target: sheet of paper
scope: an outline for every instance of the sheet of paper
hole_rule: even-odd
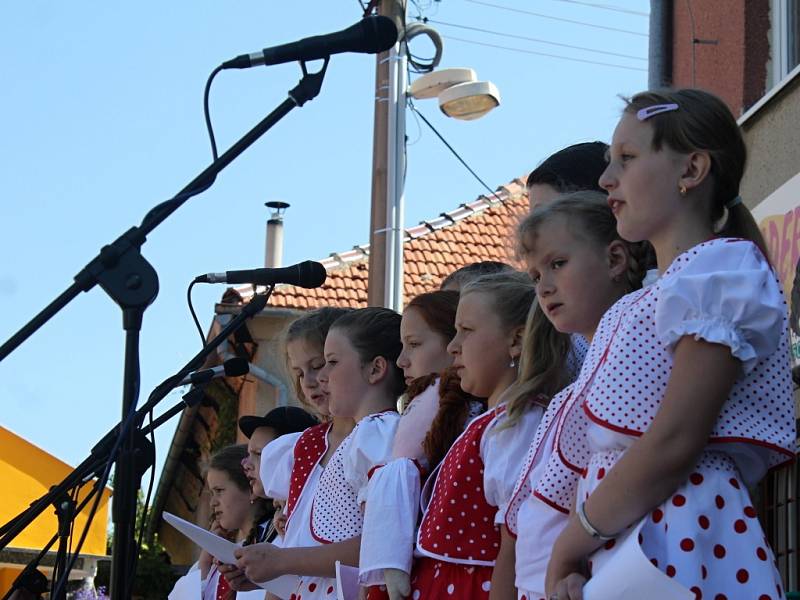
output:
[[[165,521],[174,527],[184,535],[221,562],[227,564],[235,564],[236,560],[234,552],[239,546],[213,533],[183,519],[165,511],[162,515]],[[288,599],[295,590],[299,579],[296,575],[283,575],[267,582],[257,583],[258,586],[283,599]]]
[[[215,534],[166,511],[162,513],[164,520],[175,528],[201,548],[205,550],[219,561],[226,564],[235,564],[236,560],[234,555],[237,545]]]
[[[300,578],[295,575],[283,575],[269,581],[257,583],[258,586],[283,600],[289,600],[290,596],[295,592]]]
[[[592,577],[583,588],[583,600],[605,600],[612,598],[619,600],[689,600],[696,598],[694,594],[654,566],[642,552],[637,539],[641,524],[632,530],[622,539],[619,548],[604,564],[596,565]]]
[[[358,579],[359,569],[354,567],[343,565],[337,560],[335,564],[337,585],[337,600],[357,600],[359,596],[359,588]]]

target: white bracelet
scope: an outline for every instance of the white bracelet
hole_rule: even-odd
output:
[[[585,512],[585,502],[581,502],[577,506],[576,512],[580,523],[583,528],[592,538],[605,542],[616,538],[614,536],[607,536],[600,533],[589,521]]]

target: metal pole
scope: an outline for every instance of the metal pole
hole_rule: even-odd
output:
[[[392,306],[386,294],[386,283],[387,263],[390,259],[387,250],[389,232],[387,226],[391,217],[387,212],[389,181],[387,172],[389,167],[388,148],[390,110],[390,69],[392,51],[378,54],[376,61],[376,72],[372,180],[368,283],[368,305],[373,306]],[[404,10],[401,0],[380,0],[378,13],[393,19],[402,35],[404,22]]]

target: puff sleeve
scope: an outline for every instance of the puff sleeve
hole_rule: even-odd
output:
[[[395,412],[385,412],[364,417],[356,426],[344,455],[344,476],[348,484],[356,494],[358,503],[362,504],[366,501],[368,481],[372,471],[375,467],[386,463],[390,459],[395,434],[400,416]]]
[[[288,500],[292,469],[294,462],[294,446],[302,433],[292,433],[280,436],[265,446],[262,451],[260,464],[259,475],[267,497],[279,500]]]
[[[495,524],[505,523],[505,516],[514,491],[515,485],[525,461],[528,450],[544,413],[542,406],[535,405],[526,412],[514,426],[505,428],[499,426],[507,420],[505,412],[496,417],[488,427],[481,440],[481,454],[484,465],[484,491],[486,499],[489,504],[498,508],[495,518]]]
[[[755,244],[747,240],[719,240],[696,248],[679,257],[662,278],[655,312],[656,332],[659,342],[672,351],[682,336],[692,335],[695,339],[728,346],[733,356],[742,362],[743,374],[748,374],[758,362],[777,350],[785,324],[786,306],[778,280],[766,259]]]

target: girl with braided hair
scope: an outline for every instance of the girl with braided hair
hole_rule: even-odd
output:
[[[544,596],[544,576],[552,542],[566,524],[570,506],[557,482],[551,487],[536,488],[536,478],[551,456],[553,431],[584,357],[585,348],[575,344],[574,340],[591,340],[602,315],[619,297],[640,287],[645,271],[646,244],[632,244],[621,239],[616,230],[616,221],[603,193],[582,191],[562,195],[548,204],[539,206],[519,224],[517,234],[518,250],[537,289],[537,302],[532,306],[527,323],[519,377],[506,408],[510,423],[526,409],[532,397],[548,408],[530,445],[501,529],[501,546],[491,598],[513,598],[517,596],[536,600]]]
[[[372,600],[388,596],[393,600],[410,594],[410,575],[415,534],[418,520],[420,489],[427,476],[439,463],[446,452],[470,420],[485,410],[486,402],[462,391],[457,373],[451,367],[452,357],[447,351],[447,345],[455,335],[455,318],[460,292],[447,290],[421,294],[410,301],[403,314],[400,330],[403,347],[397,362],[409,387],[403,399],[405,406],[394,441],[391,461],[374,473],[369,482],[360,556],[360,584],[370,587],[368,598]],[[387,527],[386,514],[393,515],[392,525]]]

